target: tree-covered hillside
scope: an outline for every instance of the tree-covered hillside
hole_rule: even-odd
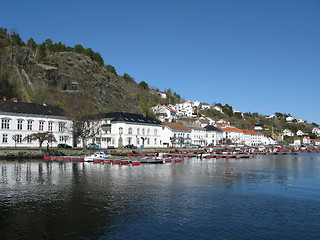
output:
[[[67,46],[60,42],[55,44],[49,38],[43,42],[38,44],[31,37],[25,44],[17,32],[8,33],[7,29],[0,28],[0,97],[16,98],[20,101],[43,103],[57,105],[65,109],[71,108],[76,104],[81,104],[82,108],[86,108],[92,112],[124,111],[151,114],[149,108],[159,103],[166,104],[166,100],[161,99],[159,95],[151,93],[147,82],[143,81],[137,83],[135,79],[127,73],[122,76],[118,75],[114,66],[105,63],[100,54],[94,51],[90,48],[84,48],[82,45],[78,44],[73,47]],[[168,91],[168,98],[173,102],[178,101],[177,94]]]

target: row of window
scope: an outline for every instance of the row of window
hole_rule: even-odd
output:
[[[10,121],[11,119],[6,118],[2,118],[1,121],[1,129],[10,129]],[[23,130],[23,119],[18,119],[17,122],[17,130]],[[34,120],[27,120],[27,130],[31,131],[32,129],[33,131],[33,124]],[[45,131],[45,124],[46,122],[42,120],[40,120],[39,123],[39,131]],[[59,122],[58,125],[58,130],[59,132],[63,132],[65,129],[65,123],[63,122]],[[53,132],[53,123],[55,122],[50,121],[48,122],[47,131]]]
[[[144,127],[141,131],[141,135],[150,135],[150,129],[145,130]],[[134,134],[133,131],[133,130],[130,126],[128,129],[128,134]],[[119,129],[119,134],[123,134],[123,129],[121,126]],[[158,134],[158,133],[157,129],[154,129],[154,136],[157,136]],[[140,128],[137,128],[137,133],[135,134],[140,135]]]
[[[140,145],[141,144],[145,145],[149,145],[151,144],[151,140],[150,138],[146,138],[145,140],[137,138],[136,139],[136,145]],[[129,144],[133,144],[133,140],[132,142],[133,139],[130,137],[127,138],[127,143]],[[156,145],[158,144],[158,140],[159,139],[155,138],[154,138],[153,142],[154,140],[153,144]]]
[[[12,139],[17,143],[22,143],[23,139],[22,135],[20,134],[15,134],[17,135],[13,135]],[[2,133],[2,143],[8,143],[8,134],[4,133],[3,135]],[[69,138],[69,136],[59,136],[59,142],[66,142]],[[27,143],[31,143],[32,141],[30,138],[26,138],[26,141]]]

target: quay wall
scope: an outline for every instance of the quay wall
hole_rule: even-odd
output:
[[[49,150],[45,149],[41,150],[28,150],[30,149],[22,150],[21,149],[17,150],[13,149],[9,150],[4,150],[0,149],[0,160],[19,159],[41,159],[45,156],[73,156],[90,155],[99,150],[95,149],[89,149],[85,150],[81,149],[77,150],[71,149],[66,150],[62,149],[54,150],[49,149]],[[166,148],[164,149],[108,149],[107,151],[112,155],[122,156],[131,153],[137,153],[142,154],[160,152],[166,152],[170,153],[183,151],[186,152],[197,151],[201,151],[204,149],[170,149]]]

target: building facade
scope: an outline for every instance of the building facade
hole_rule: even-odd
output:
[[[0,101],[0,119],[1,123],[0,134],[0,147],[39,147],[39,141],[32,140],[28,137],[32,134],[48,132],[52,133],[56,141],[46,142],[44,143],[49,145],[49,147],[55,147],[60,143],[67,144],[71,146],[73,143],[72,124],[71,120],[65,117],[65,112],[60,108],[56,106],[51,106],[43,104],[30,103],[5,101]]]
[[[102,148],[106,148],[115,147],[115,148],[122,147],[128,145],[133,145],[139,147],[162,147],[161,136],[161,127],[160,122],[148,117],[138,114],[118,112],[108,113],[100,114],[97,118],[99,130],[94,142]]]

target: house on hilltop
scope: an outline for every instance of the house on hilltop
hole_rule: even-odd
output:
[[[152,107],[152,110],[155,115],[158,119],[159,121],[164,122],[175,122],[177,119],[177,113],[171,106],[167,105],[158,105],[154,107]]]

